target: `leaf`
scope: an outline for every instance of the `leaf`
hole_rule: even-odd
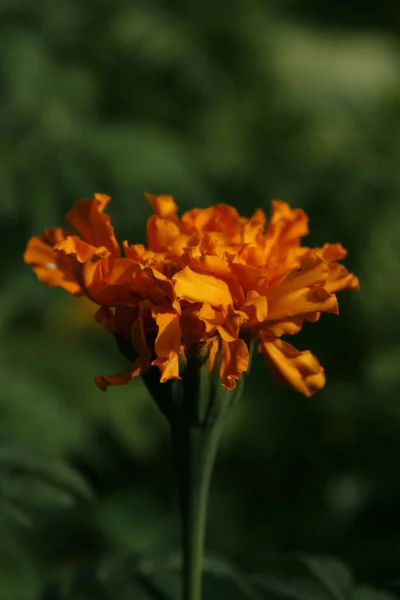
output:
[[[299,578],[290,578],[290,576],[264,575],[253,575],[251,579],[259,590],[275,595],[270,599],[273,600],[300,600],[331,600],[332,597],[325,592],[320,586],[311,580],[306,580]],[[266,600],[270,600],[269,595]]]
[[[399,600],[396,596],[385,591],[378,590],[374,588],[363,586],[359,586],[355,591],[352,597],[352,600]]]
[[[262,600],[261,596],[255,587],[239,570],[227,561],[210,557],[205,557],[204,562],[204,572],[220,577],[223,577],[232,580],[236,585],[239,591],[241,591],[244,597],[253,600]]]
[[[352,578],[347,568],[339,562],[333,559],[324,557],[320,558],[305,556],[301,556],[294,559],[289,559],[270,567],[269,572],[252,576],[252,580],[257,586],[261,590],[276,594],[278,598],[288,600],[349,600],[352,587]]]
[[[76,472],[62,463],[58,463],[48,464],[42,461],[9,448],[4,448],[0,450],[0,469],[4,470],[8,477],[19,475],[33,477],[46,483],[74,498],[80,498],[87,501],[93,497],[92,492],[83,478]]]
[[[135,580],[143,590],[147,592],[149,599],[154,600],[175,600],[170,594],[162,590],[161,587],[156,584],[153,579],[146,575],[139,573],[137,573],[134,578]]]
[[[321,557],[301,556],[298,560],[304,564],[307,568],[323,585],[331,594],[332,600],[348,600],[351,589],[353,584],[352,575],[345,565],[334,559]]]

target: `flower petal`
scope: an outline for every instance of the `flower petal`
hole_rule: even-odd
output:
[[[115,237],[114,230],[111,224],[110,217],[103,212],[111,197],[104,194],[95,193],[93,200],[83,199],[79,200],[66,215],[66,220],[78,231],[84,242],[96,247],[103,246],[109,250],[112,255],[116,257],[120,255],[120,249]]]
[[[305,212],[301,209],[292,209],[288,203],[282,201],[274,200],[272,203],[272,213],[269,225],[267,231],[267,238],[269,234],[273,237],[279,237],[281,243],[298,242],[301,238],[308,234],[308,218]]]
[[[324,286],[327,280],[328,274],[328,266],[323,259],[314,254],[302,260],[300,268],[290,272],[283,282],[274,287],[267,295],[268,305],[268,321],[274,321],[317,312],[331,312],[337,315],[338,311],[337,300],[335,296],[329,293]]]
[[[105,376],[101,376],[95,377],[95,383],[97,387],[103,391],[106,391],[110,385],[125,385],[133,378],[143,374],[148,369],[148,365],[140,355],[135,361],[132,367],[132,369],[115,375]]]
[[[261,295],[254,290],[247,293],[245,303],[241,307],[241,311],[245,312],[248,316],[248,320],[246,323],[246,327],[252,327],[258,324],[260,324],[267,320],[268,314],[268,305],[266,297]]]
[[[330,293],[335,293],[344,289],[351,290],[359,290],[359,279],[351,273],[348,272],[346,268],[342,265],[338,263],[330,263],[329,266],[328,278],[325,287]]]
[[[300,352],[288,343],[280,339],[275,339],[265,334],[261,334],[261,348],[265,359],[272,372],[275,382],[280,385],[284,385],[292,388],[302,393],[307,396],[311,396],[325,385],[325,379],[324,370],[315,356],[309,351]]]
[[[202,273],[214,276],[226,282],[232,295],[233,300],[237,305],[241,305],[245,299],[244,293],[241,285],[232,268],[232,264],[222,257],[214,255],[196,255],[196,251],[192,250],[187,252],[186,252],[182,259],[191,269],[198,273]]]
[[[238,338],[240,332],[240,328],[247,319],[246,313],[234,309],[233,306],[229,306],[227,310],[216,310],[208,303],[204,303],[199,312],[198,318],[205,323],[205,332],[209,335],[214,335],[217,331],[223,340],[231,342]]]
[[[145,196],[150,203],[153,209],[157,216],[162,218],[174,216],[178,212],[178,207],[172,195],[153,195],[146,193]]]
[[[147,222],[147,243],[150,250],[154,252],[163,252],[170,249],[175,243],[181,235],[181,231],[178,223],[173,220],[165,218],[161,218],[154,214]],[[182,241],[181,246],[183,246],[187,241],[185,237]]]
[[[313,323],[317,322],[319,320],[321,313],[317,312],[313,313],[309,313],[306,315],[299,317],[294,317],[290,319],[273,322],[274,321],[265,323],[265,330],[271,333],[273,336],[280,337],[284,335],[294,335],[298,333],[302,328],[305,321]],[[264,330],[264,327],[260,328]]]
[[[210,275],[194,272],[190,267],[186,266],[185,268],[174,275],[173,279],[176,296],[180,299],[187,300],[193,302],[207,302],[215,307],[233,305],[233,300],[229,288],[226,282],[216,277]]]
[[[111,332],[115,331],[115,314],[110,308],[105,306],[101,306],[95,314],[95,320],[104,327],[106,331]]]
[[[222,384],[226,389],[231,390],[236,387],[236,380],[240,378],[243,372],[248,371],[249,361],[249,351],[246,343],[241,339],[237,339],[232,342],[227,342],[223,340],[221,349],[222,355],[222,361],[220,369],[220,375],[222,380]]]
[[[180,379],[179,372],[179,351],[181,339],[180,316],[174,312],[170,312],[169,308],[164,309],[161,307],[152,307],[152,313],[158,327],[158,332],[154,347],[155,353],[157,357],[151,364],[158,367],[161,372],[160,382],[162,383],[170,379]]]
[[[39,280],[51,287],[58,286],[75,295],[81,294],[81,288],[74,275],[69,268],[65,269],[62,265],[58,264],[58,256],[54,249],[55,245],[67,239],[71,234],[65,230],[60,228],[53,228],[45,231],[42,236],[36,236],[31,238],[28,243],[23,257],[25,262],[31,266]]]

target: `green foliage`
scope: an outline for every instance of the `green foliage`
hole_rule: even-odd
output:
[[[390,593],[370,591],[398,578],[399,516],[400,388],[399,249],[400,229],[400,120],[397,40],[386,23],[385,3],[352,3],[244,0],[196,3],[171,0],[105,1],[3,0],[0,4],[0,186],[0,415],[0,444],[20,460],[0,469],[0,600],[36,600],[47,580],[69,579],[78,567],[117,553],[147,553],[178,545],[177,503],[166,427],[140,381],[103,394],[94,387],[93,376],[125,370],[126,363],[107,334],[93,323],[93,312],[78,300],[40,285],[21,260],[27,238],[47,227],[64,224],[63,215],[75,200],[98,191],[113,195],[110,211],[120,239],[143,242],[145,222],[150,212],[142,192],[173,193],[182,209],[226,201],[248,216],[257,205],[269,211],[270,199],[277,197],[304,208],[310,216],[310,244],[340,241],[349,249],[348,266],[361,278],[361,292],[340,297],[341,317],[326,316],[293,339],[295,347],[312,349],[326,368],[328,386],[310,401],[272,385],[261,359],[256,358],[245,396],[232,412],[225,433],[211,494],[208,547],[229,559],[242,573],[263,572],[262,594],[277,594],[264,583],[272,580],[266,570],[270,557],[296,552],[339,556],[353,568],[355,581],[366,581],[368,588],[351,588],[350,600],[390,598]],[[327,575],[321,564],[309,576],[335,598],[348,593],[340,585],[342,571]],[[207,598],[247,596],[234,577],[225,585],[215,576]],[[148,593],[138,581],[120,582],[116,598],[145,600]],[[84,480],[93,492],[93,502],[62,500],[86,494]]]
[[[370,600],[395,600],[395,596],[389,593],[354,583],[353,577],[348,568],[339,561],[329,558],[304,556],[285,560],[271,566],[268,573],[253,575],[245,575],[226,561],[214,558],[206,557],[204,567],[205,588],[204,592],[205,598],[229,598],[233,600]],[[180,562],[179,557],[173,557],[166,561],[136,558],[108,561],[82,569],[77,573],[72,582],[66,582],[62,589],[49,587],[41,600],[71,600],[103,598],[126,598],[121,591],[128,583],[145,592],[144,598],[151,600],[174,600],[180,598],[179,582]]]

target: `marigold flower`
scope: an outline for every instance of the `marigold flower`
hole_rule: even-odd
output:
[[[123,373],[95,378],[97,386],[104,391],[110,385],[121,385],[155,365],[160,370],[160,382],[181,378],[185,357],[196,351],[206,352],[211,371],[220,355],[220,376],[222,385],[229,390],[234,389],[237,381],[249,367],[249,341],[254,340],[278,383],[287,385],[309,396],[325,385],[324,369],[310,351],[298,351],[281,337],[298,333],[305,322],[316,322],[322,312],[338,314],[337,292],[344,289],[359,289],[358,279],[337,261],[347,256],[341,244],[327,244],[320,248],[301,246],[301,240],[308,232],[308,219],[303,210],[290,208],[286,202],[273,201],[270,219],[258,208],[250,218],[241,217],[233,207],[223,204],[204,209],[189,210],[180,217],[174,199],[167,195],[146,195],[154,211],[147,224],[147,245],[123,243],[121,248],[117,241],[109,217],[103,212],[111,197],[95,193],[93,200],[79,200],[65,217],[75,232],[50,228],[41,236],[30,238],[24,257],[42,282],[50,286],[59,286],[74,295],[85,295],[99,306],[95,319],[133,349],[136,357],[130,369]]]

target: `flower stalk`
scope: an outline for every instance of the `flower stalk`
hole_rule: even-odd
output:
[[[209,488],[221,430],[221,421],[218,420],[208,426],[204,427],[189,424],[185,427],[172,427],[172,439],[178,473],[182,524],[183,576],[183,591],[182,600],[202,600],[202,574],[204,545]]]

